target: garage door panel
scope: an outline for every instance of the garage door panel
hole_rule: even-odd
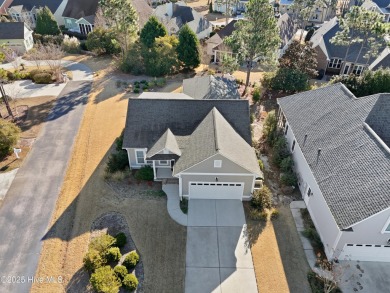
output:
[[[244,189],[244,183],[234,182],[235,183],[229,182],[189,182],[189,198],[192,199],[237,199],[242,200],[243,193]]]
[[[372,261],[383,262],[390,262],[390,246],[380,245],[375,245],[365,244],[367,245],[359,244],[347,244],[344,248],[339,257],[340,260]]]

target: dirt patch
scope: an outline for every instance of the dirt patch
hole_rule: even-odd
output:
[[[21,137],[18,143],[15,147],[23,150],[19,154],[20,159],[16,159],[16,157],[13,153],[0,162],[0,172],[7,172],[20,167],[31,148],[43,125],[48,115],[54,104],[56,97],[52,96],[44,96],[40,97],[19,99],[12,100],[10,104],[13,111],[18,113],[17,125],[21,128],[22,132],[20,136]]]
[[[52,218],[48,233],[44,238],[42,251],[36,275],[42,276],[61,275],[66,281],[62,284],[43,284],[33,283],[32,292],[61,292],[65,291],[70,281],[82,283],[82,259],[87,250],[90,237],[90,229],[93,221],[101,215],[110,212],[119,212],[125,217],[132,238],[142,256],[145,274],[144,285],[145,292],[184,292],[185,262],[186,228],[177,224],[172,220],[167,212],[165,199],[159,200],[130,196],[119,196],[104,180],[104,171],[107,158],[115,140],[124,128],[127,108],[127,95],[120,89],[116,87],[111,68],[106,67],[111,61],[104,58],[97,58],[93,60],[88,56],[77,56],[83,59],[95,72],[93,87],[75,143],[62,188]],[[133,194],[138,185],[132,184],[126,188]],[[88,291],[88,284],[84,284],[83,290]]]

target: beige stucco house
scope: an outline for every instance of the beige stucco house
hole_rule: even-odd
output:
[[[166,94],[155,93],[149,93],[136,99],[129,99],[127,117],[123,143],[123,147],[127,152],[131,169],[138,169],[148,164],[153,167],[155,181],[174,180],[178,182],[180,196],[192,199],[233,199],[246,200],[250,199],[256,183],[263,177],[255,152],[251,145],[251,137],[248,102],[244,100],[225,100],[193,99],[183,94],[170,94],[169,98]]]
[[[282,129],[293,157],[300,191],[323,244],[326,255],[330,259],[390,262],[390,102],[390,93],[380,94],[357,98],[342,84],[336,84],[279,99],[279,125]]]
[[[20,54],[22,54],[32,49],[34,44],[32,35],[33,31],[23,22],[7,22],[3,23],[0,23],[0,45],[4,45],[15,51]]]

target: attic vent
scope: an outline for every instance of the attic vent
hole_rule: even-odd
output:
[[[221,168],[222,166],[222,160],[214,160],[214,168]]]

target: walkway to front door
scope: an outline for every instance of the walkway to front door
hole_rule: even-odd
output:
[[[225,293],[253,293],[258,292],[252,258],[251,251],[247,242],[245,217],[242,202],[239,200],[198,200],[189,200],[187,239],[186,264],[185,293],[208,293],[212,292]]]

